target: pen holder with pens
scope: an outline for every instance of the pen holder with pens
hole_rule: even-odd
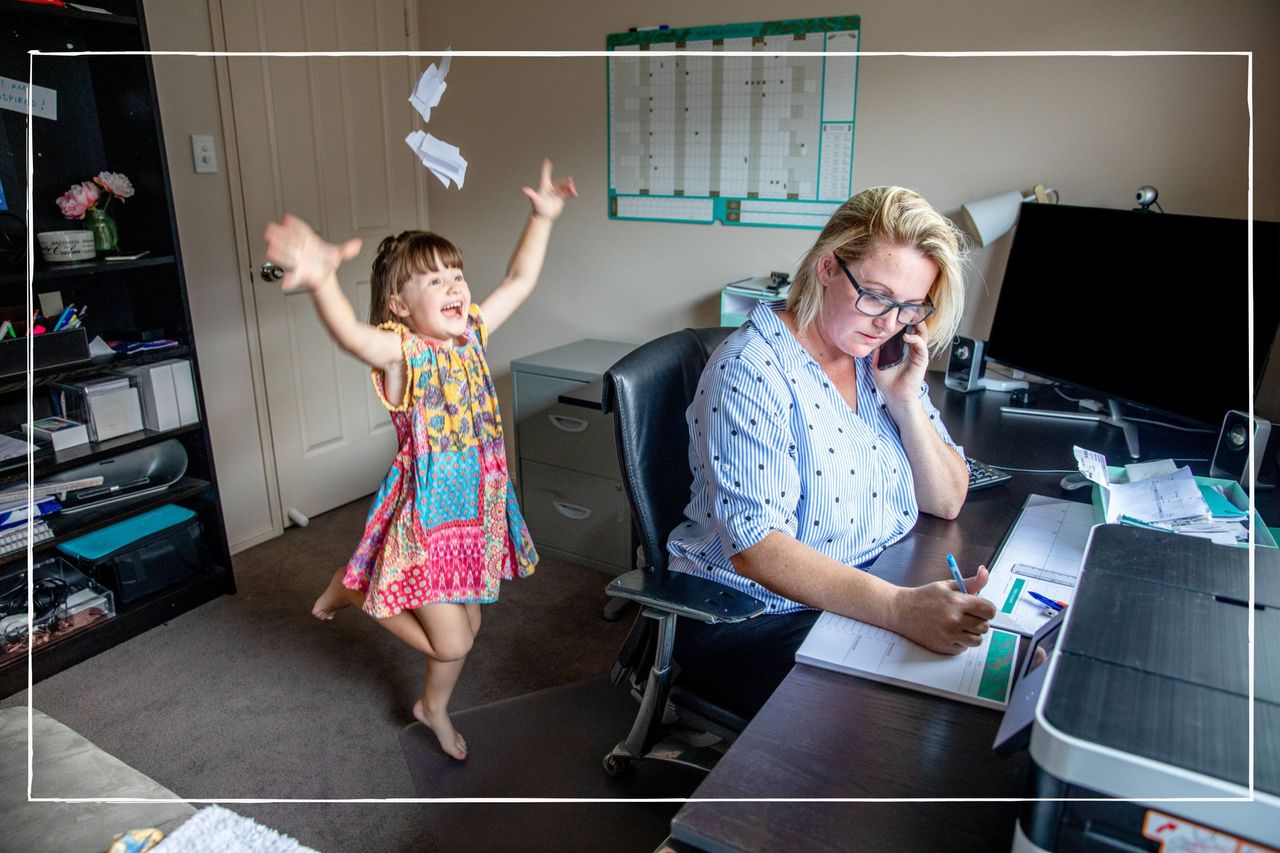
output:
[[[33,366],[34,370],[91,362],[85,328],[73,328],[36,335],[32,338],[33,352]],[[17,337],[11,337],[0,340],[0,378],[25,374],[27,367],[27,339],[24,325]]]

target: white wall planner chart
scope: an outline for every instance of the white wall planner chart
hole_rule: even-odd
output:
[[[610,218],[785,227],[820,228],[851,192],[857,57],[828,54],[857,51],[861,32],[857,16],[612,34],[607,47],[619,55],[608,58]],[[746,56],[651,55],[661,51],[754,52]]]

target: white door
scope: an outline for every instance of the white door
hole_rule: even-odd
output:
[[[227,63],[246,229],[263,375],[282,514],[294,509],[311,516],[374,492],[395,451],[395,432],[372,391],[369,368],[337,349],[321,324],[308,293],[282,294],[277,283],[262,281],[263,227],[288,211],[309,222],[326,239],[364,238],[363,252],[340,270],[340,283],[361,317],[368,317],[370,266],[381,238],[408,228],[426,227],[426,189],[416,160],[403,140],[414,127],[414,112],[407,98],[413,87],[419,60],[408,57],[271,57],[228,57]],[[411,48],[408,10],[403,0],[220,0],[222,26],[227,51],[405,51]]]

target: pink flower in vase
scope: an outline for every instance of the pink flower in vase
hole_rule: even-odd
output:
[[[112,196],[122,201],[133,196],[135,191],[130,180],[122,173],[102,171],[92,181],[104,189]]]
[[[94,183],[86,181],[72,186],[61,196],[57,199],[57,203],[64,217],[68,219],[84,219],[86,211],[94,207],[100,196],[100,191]]]

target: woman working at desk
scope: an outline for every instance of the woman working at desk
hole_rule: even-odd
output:
[[[761,303],[711,357],[687,414],[693,484],[686,519],[669,537],[670,568],[714,580],[765,601],[766,613],[745,622],[717,626],[681,619],[675,649],[683,683],[693,685],[701,696],[752,717],[790,669],[796,650],[822,609],[891,629],[937,652],[953,654],[980,643],[995,607],[974,595],[988,579],[984,567],[965,582],[970,594],[961,593],[952,580],[913,588],[898,587],[861,570],[912,528],[920,511],[954,519],[967,497],[967,466],[928,398],[924,379],[931,339],[935,350],[952,337],[963,309],[960,236],[953,225],[917,194],[903,188],[879,187],[860,192],[837,210],[801,263],[786,303]],[[884,356],[903,342],[901,364]]]

